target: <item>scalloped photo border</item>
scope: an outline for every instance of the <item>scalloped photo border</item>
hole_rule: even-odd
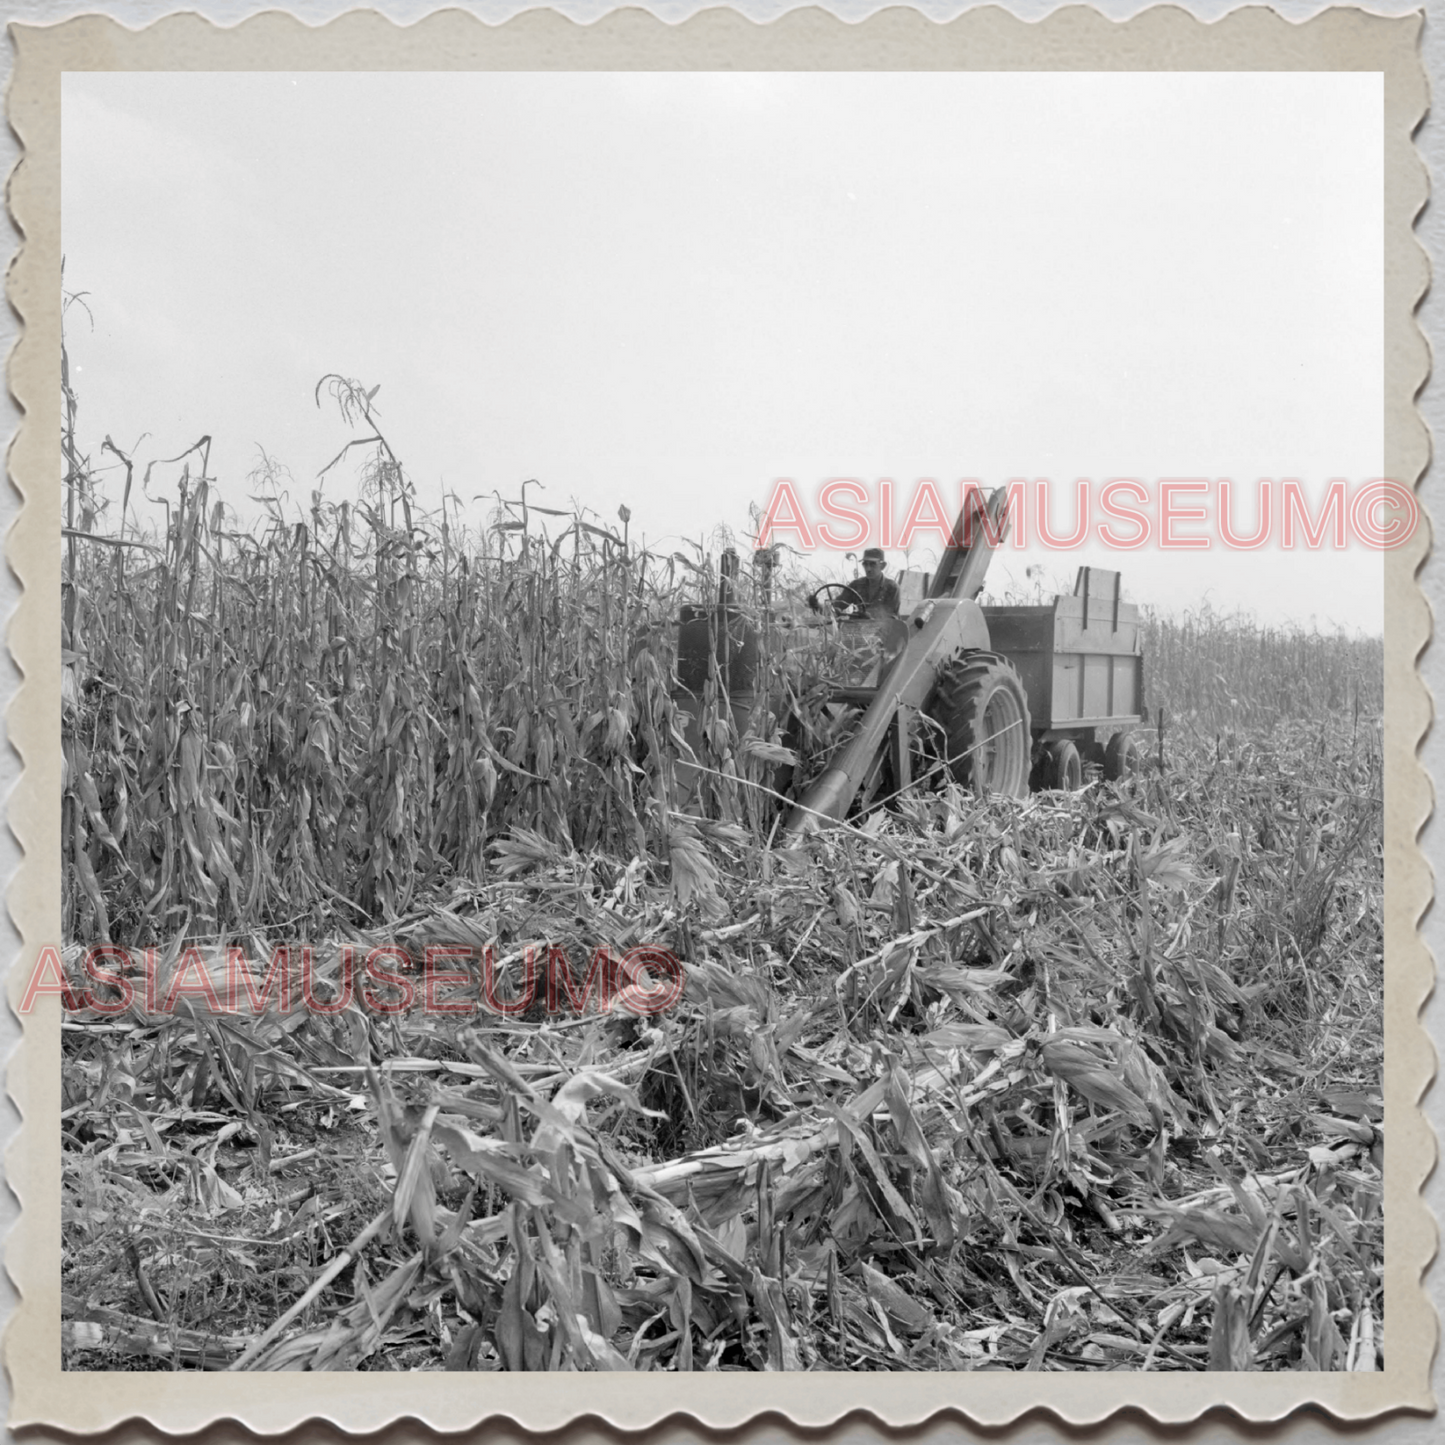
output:
[[[1206,24],[1174,6],[1151,9],[1124,23],[1077,6],[1028,23],[992,7],[940,24],[900,8],[851,24],[812,8],[760,25],[720,8],[671,26],[640,10],[621,10],[585,27],[549,11],[529,11],[496,26],[454,9],[402,28],[373,12],[353,11],[317,29],[274,11],[225,30],[194,14],[172,16],[137,32],[97,15],[45,27],[11,24],[16,63],[8,116],[24,151],[8,192],[22,247],[8,274],[8,294],[24,328],[10,360],[9,383],[25,418],[9,455],[10,477],[24,500],[6,549],[24,591],[8,637],[23,683],[6,719],[25,770],[10,802],[9,822],[25,853],[7,899],[24,947],[9,972],[13,1006],[42,944],[60,938],[60,428],[56,425],[61,322],[60,83],[63,70],[567,70],[1378,71],[1384,80],[1385,475],[1416,487],[1429,459],[1428,433],[1414,405],[1430,360],[1413,312],[1428,284],[1428,264],[1412,226],[1427,197],[1427,174],[1411,140],[1428,102],[1418,45],[1424,17],[1387,18],[1340,8],[1296,24],[1261,6]],[[5,1256],[21,1300],[3,1341],[13,1393],[10,1422],[89,1434],[135,1419],[180,1435],[229,1418],[268,1435],[317,1419],[356,1433],[408,1418],[447,1432],[502,1418],[539,1432],[588,1416],[633,1431],[677,1415],[726,1429],[774,1411],[800,1427],[821,1427],[863,1410],[891,1428],[917,1424],[943,1412],[994,1428],[1041,1409],[1074,1426],[1101,1421],[1130,1406],[1161,1423],[1187,1422],[1221,1406],[1252,1422],[1276,1421],[1308,1403],[1347,1421],[1435,1408],[1428,1380],[1438,1326],[1420,1281],[1435,1249],[1435,1226],[1419,1191],[1435,1160],[1435,1140],[1417,1105],[1433,1074],[1434,1052],[1418,1017],[1434,973],[1416,926],[1432,897],[1431,875],[1416,840],[1431,808],[1431,786],[1415,755],[1430,718],[1430,699],[1414,665],[1430,634],[1430,614],[1415,579],[1430,544],[1426,522],[1406,546],[1385,554],[1386,1161],[1385,1368],[1384,1373],[1170,1374],[1117,1373],[825,1374],[678,1374],[554,1376],[361,1373],[254,1377],[217,1373],[85,1373],[60,1370],[60,1003],[48,996],[29,1014],[7,1083],[24,1122],[5,1164],[22,1211]]]

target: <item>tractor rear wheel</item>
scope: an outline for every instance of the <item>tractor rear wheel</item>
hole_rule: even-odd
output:
[[[1113,735],[1106,746],[1103,767],[1104,777],[1111,782],[1138,773],[1141,763],[1141,756],[1137,741],[1132,732],[1124,731]]]
[[[927,711],[943,731],[948,769],[955,779],[986,794],[997,793],[1017,798],[1027,796],[1030,767],[1031,743],[1030,717],[1026,695],[1018,673],[1002,656],[982,651],[962,654],[942,667]]]

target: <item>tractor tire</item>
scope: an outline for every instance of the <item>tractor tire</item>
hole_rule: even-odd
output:
[[[1114,734],[1106,745],[1103,767],[1104,777],[1111,782],[1136,774],[1140,770],[1141,756],[1137,741],[1132,732],[1123,731]]]
[[[1015,669],[1001,656],[981,651],[962,654],[941,667],[927,712],[940,727],[945,741],[947,770],[955,780],[986,795],[995,793],[1016,798],[1027,797],[1032,747],[1029,710],[1024,687]]]
[[[774,794],[773,802],[778,809],[786,809],[795,798],[794,785],[805,770],[805,734],[802,722],[795,712],[789,711],[781,739],[782,746],[796,754],[799,760],[795,763],[786,762],[775,765],[770,786]]]
[[[1045,752],[1046,762],[1044,770],[1045,781],[1043,785],[1048,788],[1066,791],[1076,791],[1083,786],[1083,760],[1075,743],[1068,739],[1058,739],[1047,744]]]

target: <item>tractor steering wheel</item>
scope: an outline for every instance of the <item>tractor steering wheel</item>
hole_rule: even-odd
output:
[[[819,599],[824,593],[835,592],[839,594],[828,603],[839,617],[848,620],[857,620],[866,616],[866,605],[863,599],[850,584],[838,583],[821,584],[808,599],[810,607],[816,611],[821,610],[818,606]]]

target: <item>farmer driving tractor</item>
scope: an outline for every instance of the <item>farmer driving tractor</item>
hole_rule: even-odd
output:
[[[835,612],[863,613],[872,618],[899,614],[900,598],[898,585],[884,574],[885,557],[883,550],[877,547],[870,547],[864,551],[862,559],[865,574],[839,589],[830,602]],[[808,599],[810,607],[816,612],[822,610],[816,593]]]

